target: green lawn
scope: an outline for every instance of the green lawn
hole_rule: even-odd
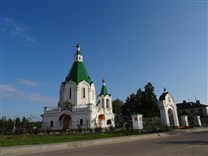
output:
[[[69,142],[83,140],[88,140],[95,139],[112,137],[121,136],[121,134],[115,133],[89,133],[85,134],[72,134],[54,135],[4,135],[0,136],[0,147],[17,146],[22,145],[26,145],[43,144],[56,143],[65,142]]]

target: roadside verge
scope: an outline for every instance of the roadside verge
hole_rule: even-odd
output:
[[[56,143],[51,144],[31,145],[20,146],[6,147],[1,147],[0,150],[0,156],[15,156],[20,155],[34,153],[39,152],[46,152],[60,150],[75,148],[80,147],[92,146],[105,144],[109,144],[125,142],[139,140],[149,139],[163,137],[173,135],[178,135],[187,133],[200,132],[204,131],[208,131],[208,128],[195,128],[191,129],[176,129],[169,132],[161,133],[144,134],[138,135],[126,136],[109,138],[90,140],[76,141],[72,142]]]

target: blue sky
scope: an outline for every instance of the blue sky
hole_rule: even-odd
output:
[[[147,82],[151,82],[154,86],[158,98],[163,91],[164,84],[167,89],[173,96],[177,102],[183,102],[181,100],[194,101],[195,97],[205,104],[208,104],[207,79],[207,6],[207,1],[203,0],[195,1],[187,0],[179,1],[169,0],[142,1],[138,0],[132,1],[61,1],[37,1],[3,0],[1,3],[1,115],[5,115],[9,117],[20,116],[31,116],[38,118],[43,112],[43,107],[47,105],[50,107],[57,106],[60,85],[65,78],[73,62],[73,58],[76,51],[76,44],[80,43],[85,65],[90,75],[96,86],[97,94],[100,92],[102,79],[105,79],[108,90],[112,95],[114,99],[118,98],[124,101],[131,93],[135,93],[140,87],[142,90]]]

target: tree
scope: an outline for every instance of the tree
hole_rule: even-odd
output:
[[[122,109],[123,101],[119,100],[121,99],[117,99],[112,101],[113,108],[113,112],[115,115],[115,123],[116,127],[120,126],[121,121],[122,123],[123,118]]]
[[[21,121],[19,117],[17,117],[15,121],[16,128],[17,127],[21,127]]]
[[[27,129],[32,127],[31,126],[31,125],[29,121],[26,117],[23,117],[22,120],[22,127]]]
[[[127,96],[126,103],[123,105],[122,110],[126,121],[131,120],[131,115],[136,113],[141,114],[143,114],[144,109],[143,107],[142,100],[143,94],[144,94],[140,88],[138,89],[136,94],[132,93],[128,98]]]
[[[6,129],[13,129],[14,124],[13,120],[9,118],[6,123]]]
[[[122,107],[122,112],[124,116],[126,121],[130,120],[131,119],[131,115],[135,113],[140,114],[141,114],[146,118],[159,116],[159,112],[158,101],[156,96],[154,93],[154,88],[153,86],[150,82],[146,84],[143,91],[140,89],[138,89],[136,94],[132,93],[128,98],[127,96],[126,102]]]
[[[159,109],[158,102],[157,98],[154,92],[154,88],[152,84],[149,81],[149,84],[148,82],[146,86],[145,84],[144,98],[143,96],[144,99],[142,100],[143,102],[144,108],[145,110],[143,115],[146,117],[159,117],[160,115]]]
[[[0,134],[3,134],[4,133],[6,128],[6,124],[7,120],[5,116],[1,116],[3,117],[0,119]]]

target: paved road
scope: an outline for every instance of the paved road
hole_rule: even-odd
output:
[[[81,147],[73,149],[51,152],[43,153],[29,154],[26,156],[208,156],[208,133],[207,131],[205,132],[201,132],[184,134],[153,139],[140,140],[136,141],[121,143],[102,145],[93,146],[89,147]]]

